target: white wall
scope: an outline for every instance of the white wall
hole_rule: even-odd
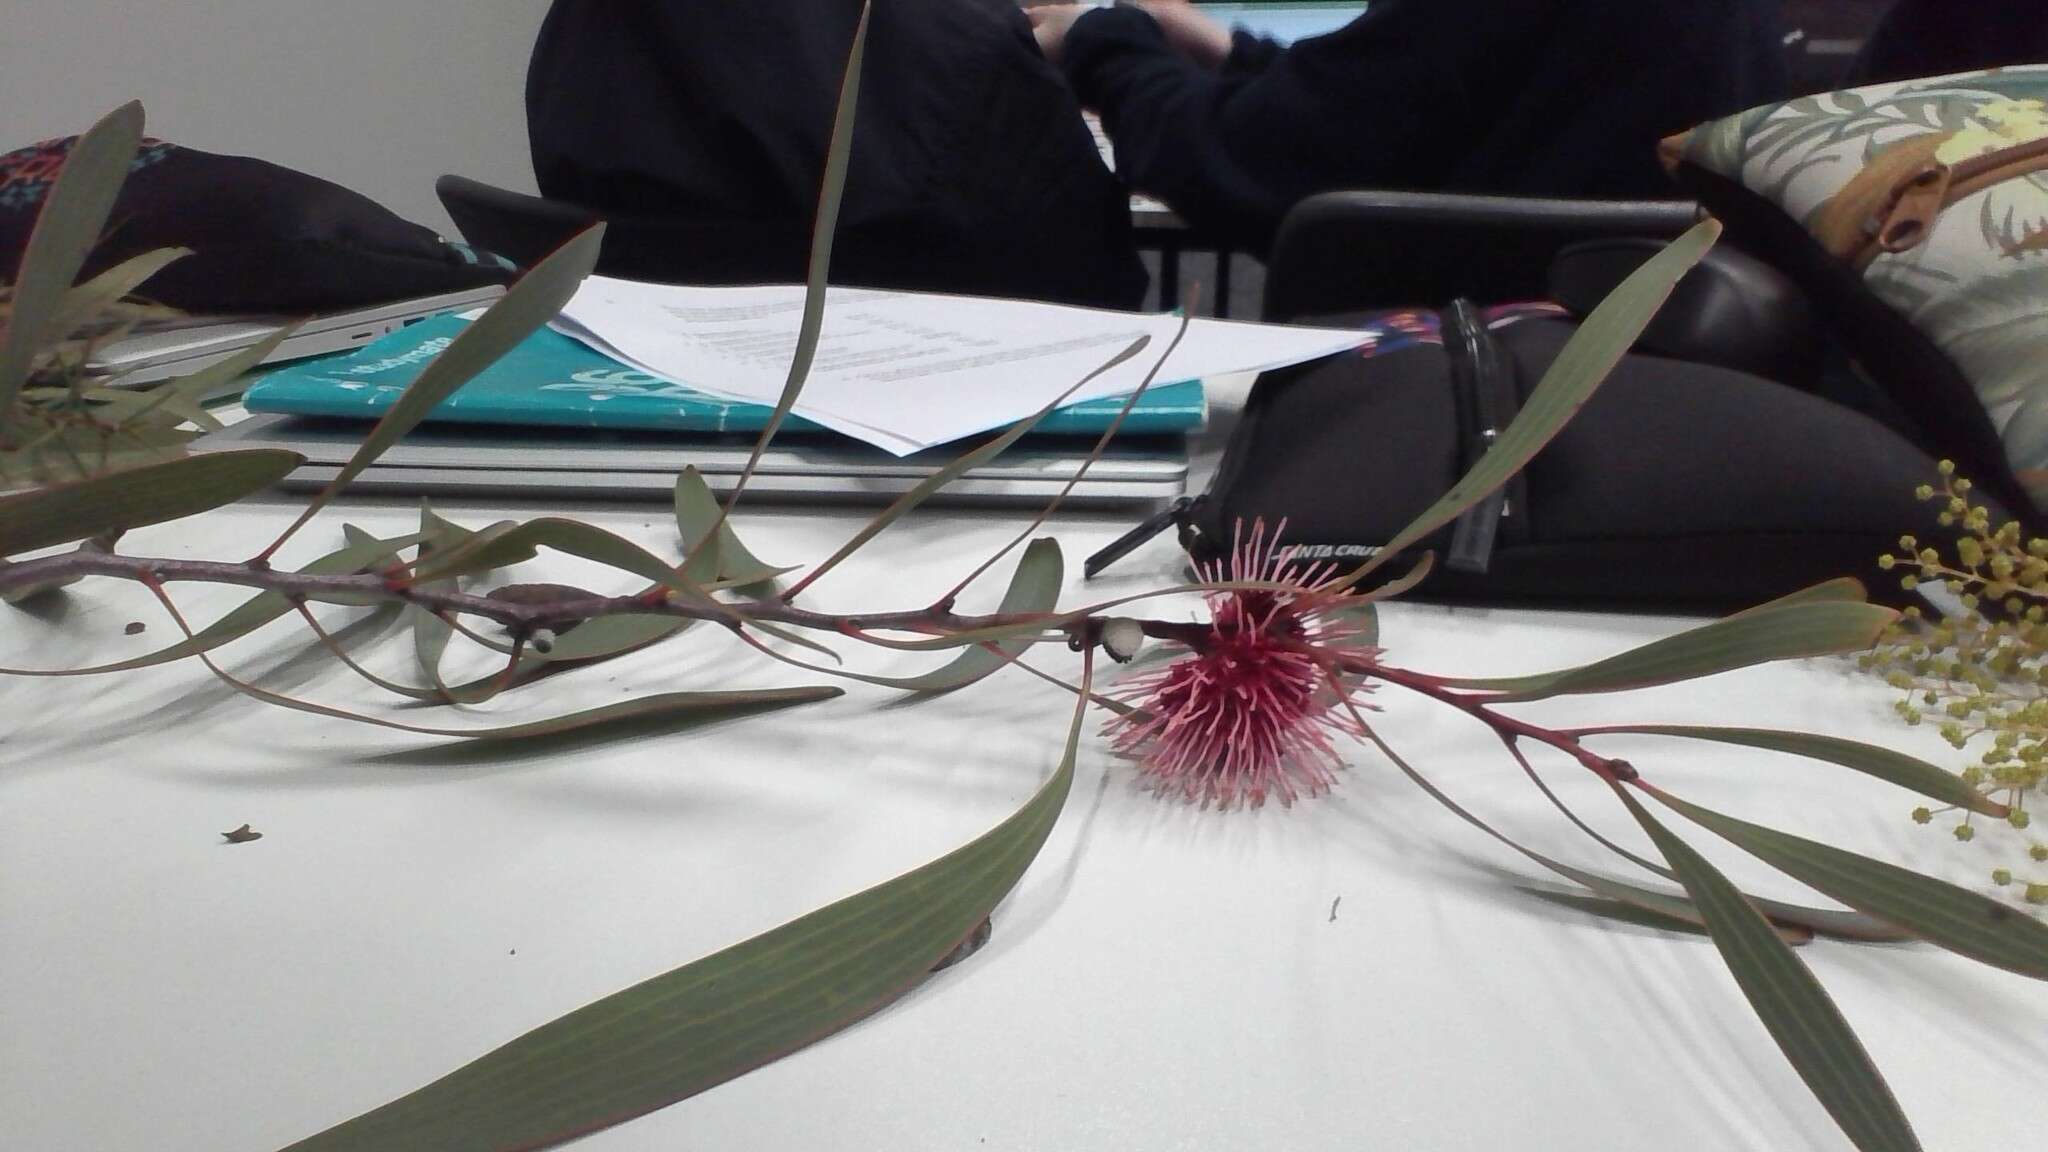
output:
[[[205,150],[256,156],[351,186],[407,217],[443,230],[451,227],[431,192],[434,177],[449,171],[529,192],[534,186],[524,129],[523,82],[528,54],[549,0],[0,0],[0,152],[42,138],[79,132],[106,111],[134,97],[144,100],[150,134]]]

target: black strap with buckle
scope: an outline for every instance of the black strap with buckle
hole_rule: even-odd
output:
[[[1520,405],[1513,364],[1487,326],[1481,310],[1469,299],[1456,299],[1443,314],[1443,335],[1463,438],[1460,467],[1468,472],[1492,446],[1503,428],[1514,419]],[[1454,523],[1445,566],[1453,570],[1485,574],[1503,521],[1512,519],[1524,503],[1524,486],[1519,472],[1509,482],[1469,507]]]

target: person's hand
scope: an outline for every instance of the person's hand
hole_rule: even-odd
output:
[[[1090,6],[1078,3],[1052,3],[1027,7],[1025,11],[1032,24],[1034,35],[1044,56],[1056,65],[1062,56],[1067,33],[1076,19],[1090,10]]]
[[[1232,50],[1232,36],[1228,29],[1185,0],[1133,0],[1136,6],[1147,12],[1159,25],[1168,43],[1177,53],[1206,68],[1219,68]]]

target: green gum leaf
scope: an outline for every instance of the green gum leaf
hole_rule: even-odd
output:
[[[1851,577],[1841,577],[1809,586],[1735,614],[1737,616],[1747,615],[1790,604],[1836,602],[1863,602],[1867,600],[1867,589],[1861,581]]]
[[[1020,439],[1083,386],[1138,354],[1149,344],[1150,336],[1141,336],[1029,417],[1012,425],[998,436],[953,460],[900,496],[874,517],[833,554],[806,574],[800,588],[809,584],[836,566],[903,516],[961,475],[991,459]]]
[[[410,627],[416,664],[428,683],[445,694],[447,688],[440,675],[441,662],[454,634],[453,627],[435,613],[408,603],[404,614]],[[420,508],[420,534],[423,538],[416,557],[422,562],[435,551],[458,545],[471,536],[468,531],[435,515],[423,499]],[[427,589],[454,588],[455,581],[450,579],[426,584]]]
[[[1517,885],[1520,890],[1535,898],[1584,912],[1600,918],[1665,931],[1705,934],[1704,927],[1695,916],[1689,919],[1672,916],[1620,901],[1572,891],[1561,891],[1529,885]]]
[[[1857,1037],[1814,975],[1778,937],[1764,918],[1718,870],[1653,817],[1625,790],[1617,788],[1617,794],[1649,835],[1690,894],[1731,974],[1775,1041],[1814,1095],[1861,1152],[1916,1152],[1921,1147],[1897,1101]]]
[[[827,685],[726,692],[682,692],[650,695],[609,705],[516,724],[458,729],[416,725],[297,699],[234,677],[205,655],[201,659],[216,677],[249,698],[281,708],[415,734],[475,742],[512,741],[573,733],[600,734],[608,728],[700,724],[843,696],[843,689]]]
[[[178,519],[226,505],[272,485],[303,463],[300,455],[283,450],[259,449],[214,453],[178,459],[0,497],[0,555],[11,556],[41,548]]]
[[[1614,692],[1674,683],[1773,661],[1857,651],[1868,648],[1898,613],[1876,605],[1837,601],[1805,601],[1768,606],[1724,619],[1588,665],[1561,671],[1528,676],[1445,680],[1447,686],[1496,692],[1502,702],[1535,700],[1564,695]]]
[[[1020,559],[1000,607],[1000,613],[1052,612],[1064,582],[1063,557],[1056,540],[1050,537],[1033,540]],[[940,669],[909,678],[863,677],[863,681],[923,694],[940,694],[968,686],[996,672],[1032,645],[1032,641],[1014,638],[995,643],[1000,652],[981,647],[969,648]]]
[[[1024,807],[992,831],[930,864],[715,954],[611,995],[550,1022],[407,1096],[292,1146],[287,1152],[388,1152],[395,1149],[489,1152],[549,1147],[683,1100],[830,1035],[904,994],[973,933],[1017,882],[1044,844],[1069,795],[1083,714],[1077,707],[1059,767]]]
[[[2048,979],[2048,926],[2004,903],[1945,882],[1848,851],[1740,820],[1653,790],[1652,795],[1662,803],[1802,883],[1871,916],[1897,926],[1926,941],[1978,961],[2036,979]]]
[[[1585,888],[1599,896],[1628,906],[1651,916],[1704,928],[1706,923],[1698,910],[1683,896],[1647,888],[1562,862],[1536,851],[1507,836],[1452,799],[1374,733],[1367,737],[1397,768],[1431,798],[1471,826],[1538,865]],[[1811,934],[1803,924],[1777,928],[1794,943],[1803,943]]]
[[[711,490],[694,464],[677,476],[673,492],[673,509],[681,539],[690,550],[681,569],[686,578],[701,586],[721,582],[743,588],[763,583],[793,569],[769,565],[755,557],[741,542],[723,515]]]
[[[869,5],[863,4],[840,86],[825,161],[818,211],[814,220],[805,280],[805,291],[798,335],[785,385],[732,492],[730,502],[736,504],[762,453],[789,415],[807,379],[821,334],[832,250],[850,161],[870,16]],[[689,538],[684,542],[694,549],[698,538]]]
[[[558,315],[596,263],[604,228],[600,223],[575,236],[533,268],[434,358],[370,431],[359,449],[279,539],[287,538],[343,490],[359,474],[426,417],[446,397]]]
[[[1927,762],[1883,747],[1826,735],[1748,728],[1666,725],[1621,725],[1581,731],[1580,735],[1641,734],[1710,741],[1777,751],[1847,767],[1935,800],[2002,819],[2009,808],[1989,799],[1955,775]]]
[[[182,248],[166,248],[138,254],[98,274],[91,279],[68,290],[49,328],[50,338],[64,339],[123,299],[131,295],[153,276],[172,263],[191,254],[191,250]]]
[[[621,536],[579,521],[546,516],[498,531],[486,530],[416,566],[415,582],[439,581],[460,573],[493,569],[530,558],[536,549],[544,546],[645,578],[695,600],[710,600],[704,588],[685,578],[668,562]]]
[[[8,325],[0,331],[0,431],[12,420],[15,404],[37,351],[62,334],[53,331],[78,275],[101,236],[142,137],[144,114],[140,102],[131,102],[108,114],[75,141],[44,201],[19,262]]]
[[[204,401],[208,394],[216,392],[259,366],[289,337],[299,329],[297,322],[282,326],[251,347],[188,375],[161,384],[149,394],[153,399],[161,395],[168,406],[196,405]],[[188,411],[184,414],[202,427],[218,427],[218,421],[202,410],[196,417]]]
[[[1587,317],[1559,353],[1509,425],[1467,473],[1437,501],[1400,532],[1368,562],[1335,585],[1346,588],[1390,558],[1417,543],[1505,484],[1577,413],[1639,337],[1678,283],[1704,256],[1719,236],[1721,226],[1711,219],[1702,221],[1651,258],[1614,289]]]

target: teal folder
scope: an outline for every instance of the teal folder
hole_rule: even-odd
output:
[[[543,328],[437,406],[427,420],[454,423],[537,425],[694,432],[752,432],[764,427],[772,410],[764,406],[720,398],[636,371],[559,332]],[[468,323],[453,314],[421,320],[348,353],[295,363],[269,373],[247,390],[242,403],[251,412],[376,419]],[[1126,420],[1120,433],[1155,434],[1183,432],[1201,426],[1206,414],[1202,385],[1197,381],[1150,388]],[[1087,400],[1052,412],[1034,431],[1050,434],[1100,434],[1124,404],[1124,399]],[[791,431],[820,431],[819,426],[794,415],[784,425]]]

